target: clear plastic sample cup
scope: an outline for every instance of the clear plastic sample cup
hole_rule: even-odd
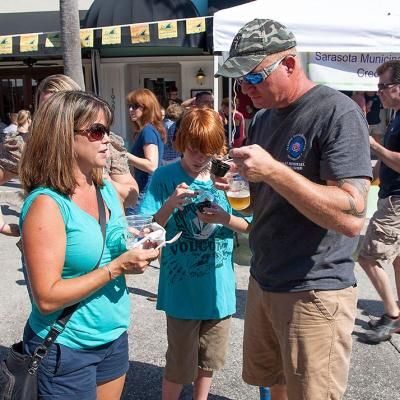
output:
[[[134,248],[137,242],[138,242],[149,233],[151,232],[151,224],[153,221],[153,216],[145,215],[130,215],[124,217],[125,225],[125,230],[124,234],[126,247],[128,249]]]

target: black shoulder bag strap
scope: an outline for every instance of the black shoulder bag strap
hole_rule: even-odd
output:
[[[55,341],[58,336],[64,329],[67,323],[76,309],[79,307],[79,302],[65,308],[57,320],[52,326],[43,343],[36,348],[32,356],[32,361],[29,369],[29,373],[34,374],[39,366],[41,361],[46,355],[50,347]],[[101,261],[104,250],[105,243],[106,219],[105,205],[99,188],[96,186],[96,193],[99,215],[99,225],[100,223],[103,239],[103,245],[100,257],[94,269],[94,270],[98,268]]]

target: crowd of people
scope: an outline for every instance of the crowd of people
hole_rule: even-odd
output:
[[[246,134],[244,117],[228,99],[223,100],[220,112],[214,111],[212,93],[201,92],[186,102],[178,98],[178,89],[170,91],[163,118],[163,107],[149,89],[134,89],[126,97],[133,133],[133,146],[128,152],[121,137],[110,131],[114,115],[109,105],[99,97],[84,92],[69,78],[59,74],[44,79],[37,89],[37,108],[33,120],[28,112],[20,111],[7,129],[16,129],[0,146],[0,183],[19,176],[26,194],[19,225],[14,228],[2,221],[1,233],[21,235],[24,271],[31,291],[32,310],[24,330],[24,351],[30,355],[48,337],[64,308],[79,304],[41,363],[38,372],[40,398],[120,399],[129,363],[127,332],[131,315],[125,275],[144,273],[150,262],[158,258],[161,264],[156,308],[166,313],[168,346],[162,388],[162,400],[178,400],[184,384],[194,384],[193,399],[207,400],[214,372],[223,368],[229,346],[230,320],[236,309],[233,251],[233,232],[247,232],[252,253],[243,339],[243,380],[250,385],[270,388],[271,400],[342,399],[347,383],[357,302],[357,289],[353,257],[365,219],[370,181],[379,172],[380,186],[378,209],[371,220],[358,259],[382,298],[386,312],[365,332],[365,341],[378,344],[400,330],[400,310],[383,267],[386,261],[394,264],[398,299],[400,295],[399,225],[400,201],[400,111],[388,126],[383,143],[377,129],[379,108],[400,110],[400,61],[389,61],[378,67],[378,91],[364,96],[364,110],[359,92],[352,97],[315,83],[306,76],[297,53],[295,35],[277,21],[256,19],[241,27],[234,40],[228,57],[216,75],[233,78],[258,110]],[[167,240],[182,232],[180,239],[161,251],[150,242],[143,248],[127,249],[124,240],[124,214],[152,215],[154,222],[165,229]],[[224,194],[231,188],[229,178],[211,175],[210,166],[212,159],[226,159],[229,152],[229,172],[239,174],[250,183],[250,207],[235,213]],[[372,172],[370,147],[380,161]],[[209,200],[199,208],[199,198]]]
[[[368,123],[369,129],[369,133],[375,141],[379,143],[383,143],[383,137],[386,130],[387,122],[387,110],[383,106],[380,99],[378,92],[370,91],[362,92],[364,91],[353,91],[350,96],[359,106],[366,117]]]

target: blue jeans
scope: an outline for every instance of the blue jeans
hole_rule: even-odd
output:
[[[47,355],[40,364],[38,371],[38,379],[39,399],[64,400],[78,399],[87,400],[96,400],[96,388],[98,384],[115,379],[125,374],[129,368],[128,341],[127,333],[125,332],[117,339],[104,345],[89,349],[73,349],[58,343],[53,344],[50,348]],[[24,352],[31,355],[37,346],[42,343],[43,339],[36,335],[27,323],[24,332]]]

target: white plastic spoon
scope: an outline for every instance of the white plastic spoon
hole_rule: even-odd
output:
[[[164,245],[170,244],[178,240],[182,234],[182,231],[179,231],[174,237],[169,240],[165,241],[161,243],[155,248],[156,250],[161,249],[159,248],[166,246]]]

